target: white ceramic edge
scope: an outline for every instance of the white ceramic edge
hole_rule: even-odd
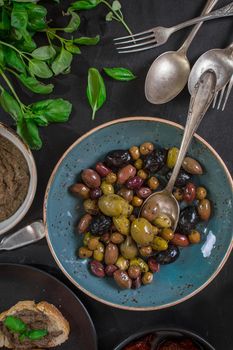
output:
[[[11,229],[18,223],[21,221],[28,211],[32,203],[35,196],[37,185],[37,171],[35,161],[31,151],[27,145],[23,142],[15,132],[0,122],[0,134],[6,138],[14,144],[21,152],[25,158],[27,162],[30,174],[30,180],[29,185],[28,192],[24,201],[18,209],[12,216],[0,223],[0,235],[4,234]]]

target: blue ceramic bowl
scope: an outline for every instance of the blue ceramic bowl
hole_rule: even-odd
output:
[[[80,289],[88,295],[106,304],[124,309],[139,310],[153,310],[170,306],[188,299],[200,291],[210,283],[219,272],[228,258],[232,248],[233,218],[233,185],[231,177],[225,165],[214,149],[196,134],[189,149],[189,155],[199,160],[205,167],[205,173],[201,178],[201,184],[208,189],[209,197],[214,204],[214,215],[208,223],[200,228],[204,234],[203,242],[181,250],[180,257],[175,263],[161,267],[160,273],[156,274],[153,283],[137,290],[119,290],[112,278],[99,279],[89,273],[88,266],[88,261],[77,259],[75,254],[76,248],[82,244],[82,237],[77,235],[74,231],[74,227],[83,214],[82,201],[70,195],[67,188],[75,182],[81,170],[92,167],[96,162],[102,159],[110,150],[119,149],[126,149],[135,144],[140,144],[146,141],[151,141],[164,147],[179,146],[182,138],[183,130],[181,126],[165,120],[146,117],[134,117],[114,121],[100,126],[81,137],[65,152],[52,173],[46,192],[44,207],[44,220],[46,225],[48,245],[57,263],[66,276]],[[200,250],[210,230],[216,237],[216,243],[210,258],[204,258]]]

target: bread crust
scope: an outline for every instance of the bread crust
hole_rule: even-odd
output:
[[[45,301],[42,301],[37,304],[31,300],[24,301],[20,301],[9,309],[5,311],[0,314],[0,322],[7,316],[16,314],[16,313],[25,309],[37,312],[40,311],[44,313],[49,319],[48,330],[49,332],[54,331],[62,331],[62,334],[55,338],[51,340],[46,348],[49,348],[57,346],[61,344],[67,340],[69,335],[70,329],[69,323],[64,317],[60,311],[54,305],[49,303]],[[7,338],[0,330],[0,347],[14,348],[9,343]],[[30,350],[36,350],[40,348],[35,349]]]

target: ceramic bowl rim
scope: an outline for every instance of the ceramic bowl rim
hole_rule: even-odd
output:
[[[61,270],[68,279],[78,288],[84,293],[90,297],[109,306],[124,310],[137,311],[153,311],[167,308],[183,302],[189,299],[204,289],[219,273],[225,264],[233,248],[233,238],[231,241],[226,253],[218,267],[205,283],[191,293],[174,301],[158,306],[140,307],[120,305],[116,303],[107,301],[97,296],[83,287],[68,273],[59,260],[54,250],[49,236],[47,224],[47,203],[49,192],[58,169],[61,163],[70,151],[86,138],[98,131],[114,124],[118,124],[133,121],[145,121],[158,122],[163,124],[167,124],[183,131],[184,127],[179,124],[172,121],[161,118],[142,116],[135,116],[133,117],[127,117],[114,120],[100,125],[92,129],[77,139],[62,155],[55,166],[49,179],[45,193],[43,208],[43,219],[45,227],[45,234],[49,249],[54,259]],[[209,143],[200,136],[195,133],[194,137],[207,147],[223,168],[233,192],[233,180],[227,167],[220,156]]]
[[[29,210],[31,206],[35,196],[37,187],[37,170],[34,158],[32,153],[30,149],[19,136],[16,132],[6,125],[0,122],[0,135],[6,138],[16,146],[20,151],[24,157],[27,163],[30,175],[30,179],[27,194],[23,202],[16,212],[6,220],[8,224],[0,230],[0,235],[4,234],[14,227],[22,220]],[[2,130],[13,138],[12,139],[7,137],[6,135],[1,133],[1,129]]]
[[[115,347],[114,346],[114,350],[123,350],[123,346],[129,345],[128,344],[128,343],[138,339],[139,338],[151,333],[162,331],[171,331],[183,333],[186,336],[192,337],[193,339],[198,341],[202,343],[201,345],[205,345],[209,348],[206,350],[215,350],[215,348],[206,340],[201,336],[190,330],[185,329],[176,327],[159,327],[157,328],[149,328],[136,333],[131,335],[126,338],[119,344]]]

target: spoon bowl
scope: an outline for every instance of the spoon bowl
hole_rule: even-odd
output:
[[[148,101],[154,104],[162,104],[166,103],[174,98],[182,91],[186,84],[190,73],[190,64],[188,60],[186,54],[185,56],[182,49],[177,51],[169,51],[161,55],[155,59],[150,68],[147,75],[145,83],[145,94]]]
[[[233,43],[225,49],[214,49],[210,50],[205,53],[197,60],[192,69],[189,79],[188,83],[188,87],[190,94],[192,94],[199,77],[203,72],[209,69],[215,72],[217,80],[216,91],[220,90],[227,84],[231,77],[233,73]]]

